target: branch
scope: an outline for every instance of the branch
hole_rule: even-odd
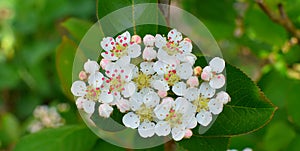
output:
[[[300,30],[296,28],[292,21],[289,18],[284,10],[283,6],[280,2],[277,6],[278,6],[279,14],[276,14],[270,10],[266,4],[265,4],[263,0],[256,0],[256,2],[259,6],[270,19],[274,22],[282,26],[290,33],[299,40],[300,40]]]

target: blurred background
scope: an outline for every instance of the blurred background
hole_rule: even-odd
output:
[[[73,98],[69,90],[71,86],[72,68],[72,63],[78,43],[90,26],[97,21],[96,12],[96,1],[76,0],[0,0],[0,139],[0,151],[8,151],[13,150],[15,145],[21,137],[34,133],[42,129],[82,123],[77,111]],[[268,98],[279,108],[271,122],[263,128],[253,133],[232,138],[230,148],[241,150],[247,147],[257,150],[275,151],[280,150],[296,150],[300,148],[300,92],[300,8],[300,0],[267,0],[263,1],[245,0],[212,0],[208,1],[200,0],[172,0],[171,4],[187,10],[201,20],[208,28],[217,41],[227,62],[238,67],[256,82]],[[94,146],[95,151],[100,146]]]

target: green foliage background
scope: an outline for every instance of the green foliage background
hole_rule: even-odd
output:
[[[72,73],[72,65],[77,46],[86,31],[97,21],[96,12],[101,16],[121,6],[131,5],[132,1],[111,1],[112,6],[103,1],[67,0],[28,0],[24,1],[18,0],[0,0],[0,126],[0,150],[32,151],[44,149],[62,151],[76,150],[81,151],[112,150],[126,150],[107,143],[96,136],[85,127],[78,113],[70,90]],[[300,148],[300,115],[298,111],[300,106],[299,100],[300,80],[300,48],[294,37],[281,26],[271,21],[253,0],[212,0],[208,1],[200,0],[173,0],[171,4],[185,9],[200,19],[208,28],[216,39],[222,51],[225,60],[232,65],[227,65],[229,83],[228,91],[232,94],[236,91],[242,94],[233,96],[234,101],[226,107],[210,131],[205,134],[207,137],[200,137],[184,140],[176,145],[176,150],[196,150],[200,147],[204,150],[224,150],[228,148],[242,149],[248,147],[254,150],[272,151],[281,150],[296,150]],[[34,134],[29,134],[27,130],[28,125],[33,118],[32,113],[37,105],[46,104],[54,107],[59,103],[67,103],[70,107],[67,112],[61,113],[67,125],[57,129],[47,129]],[[300,0],[265,0],[266,5],[276,14],[278,14],[277,4],[281,3],[292,22],[300,29]],[[268,99],[274,103],[278,108],[272,121],[260,130],[250,133],[264,125],[268,120],[274,109],[270,104],[264,102]],[[240,98],[247,96],[249,91],[249,103],[238,103]],[[250,81],[246,75],[255,81],[267,98],[261,95],[258,88]],[[167,147],[162,145],[148,150],[162,150]],[[234,114],[233,110],[245,114],[240,117]],[[239,109],[238,106],[249,107],[248,111]],[[227,116],[237,121],[226,121]],[[235,79],[242,79],[240,83],[234,83]],[[247,121],[254,121],[260,119],[257,123],[247,123]],[[249,119],[242,118],[250,115]],[[238,90],[244,86],[245,90]],[[233,66],[240,68],[242,72]],[[223,125],[225,129],[220,129]]]

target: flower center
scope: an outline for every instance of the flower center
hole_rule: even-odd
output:
[[[179,49],[177,44],[173,42],[168,42],[165,47],[162,48],[170,55],[173,55],[179,53],[180,53]]]
[[[85,98],[89,100],[98,101],[100,93],[101,92],[99,88],[95,88],[92,86],[87,86],[86,92],[87,92],[85,96]]]
[[[141,90],[142,88],[149,87],[151,82],[151,75],[147,75],[141,72],[137,75],[139,76],[133,79],[133,80],[136,84],[138,89]]]
[[[204,96],[199,96],[197,99],[192,102],[194,106],[195,105],[197,107],[196,112],[200,112],[202,109],[205,110],[209,110],[208,103],[210,100],[210,99],[202,97]]]
[[[169,86],[172,86],[180,80],[180,77],[176,74],[176,70],[173,70],[169,71],[169,73],[164,75],[164,77],[167,82]]]
[[[110,87],[111,88],[109,88],[111,92],[120,92],[124,90],[124,86],[126,82],[123,80],[122,80],[120,75],[115,77],[114,77],[108,80],[107,79],[107,83],[109,83]]]
[[[153,108],[148,107],[147,108],[145,104],[142,104],[139,110],[136,111],[136,114],[139,115],[141,123],[142,122],[146,120],[151,121],[153,121]]]
[[[127,53],[126,49],[127,51],[127,44],[120,45],[119,43],[116,43],[116,45],[114,49],[112,50],[112,54],[116,56],[116,57],[120,57],[125,55]]]
[[[175,110],[171,109],[169,112],[169,114],[167,114],[167,116],[165,120],[168,121],[171,127],[176,127],[174,126],[182,124],[182,113],[176,113]]]

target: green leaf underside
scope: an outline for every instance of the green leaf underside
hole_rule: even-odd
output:
[[[16,146],[14,151],[87,151],[91,149],[95,143],[97,139],[97,136],[90,132],[91,131],[87,128],[82,126],[66,126],[55,129],[48,129],[35,133],[26,136],[22,138]]]
[[[218,116],[216,121],[211,127],[205,134],[201,135],[201,137],[221,137],[228,136],[228,137],[237,135],[246,134],[256,130],[262,127],[268,123],[272,118],[274,113],[277,108],[266,98],[260,90],[243,72],[236,68],[226,63],[226,75],[227,81],[226,90],[231,97],[231,102],[224,106],[222,113]],[[204,58],[202,57],[196,61],[195,66],[200,65],[203,67],[207,64]]]
[[[179,151],[183,150],[194,151],[216,151],[227,150],[229,142],[229,138],[227,137],[220,137],[206,138],[196,137],[192,137],[189,139],[184,139],[177,143],[177,150]]]

